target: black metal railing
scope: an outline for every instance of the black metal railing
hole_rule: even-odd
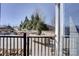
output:
[[[0,35],[0,56],[12,56],[10,55],[15,56],[47,56],[45,55],[50,56],[54,56],[55,54],[55,40],[53,36],[40,36],[42,35],[36,36],[27,36],[25,32],[23,36],[19,35]]]
[[[55,54],[55,40],[53,36],[28,36],[29,44],[29,55],[34,56],[54,56]]]
[[[23,36],[13,35],[0,35],[0,55],[2,56],[6,55],[7,56],[13,55],[14,56],[19,55],[23,55],[24,52],[23,51],[24,47],[23,49],[23,43],[24,39],[23,41],[24,37]]]
[[[70,54],[70,39],[68,35],[65,35],[63,38],[63,43],[62,41],[63,45],[62,43],[63,47],[63,51],[62,49],[63,56],[69,56]]]

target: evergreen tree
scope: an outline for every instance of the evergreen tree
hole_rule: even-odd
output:
[[[48,29],[47,25],[43,22],[41,17],[40,17],[38,13],[36,13],[36,14],[31,16],[31,20],[28,19],[26,15],[24,22],[21,22],[20,26],[22,29],[33,30],[38,30],[38,34],[41,34],[41,31],[44,30],[48,30]]]

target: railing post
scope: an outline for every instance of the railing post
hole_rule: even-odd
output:
[[[29,37],[27,37],[27,56],[29,56]]]
[[[23,36],[24,40],[24,56],[26,56],[26,33],[24,33],[24,38]]]

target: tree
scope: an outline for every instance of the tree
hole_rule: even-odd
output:
[[[20,27],[21,29],[25,29],[27,24],[28,24],[29,20],[27,16],[26,15],[24,22],[21,21]]]
[[[21,24],[19,26],[19,30],[21,30],[23,23],[21,20]]]
[[[31,17],[30,21],[27,17],[27,15],[23,23],[22,22],[20,26],[22,29],[33,30],[38,30],[38,34],[41,34],[41,31],[44,30],[48,30],[48,29],[47,25],[43,22],[41,17],[40,17],[39,13],[35,13],[37,14],[32,14]]]

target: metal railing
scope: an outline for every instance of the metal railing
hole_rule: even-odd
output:
[[[23,38],[24,40],[23,36],[14,35],[10,36],[12,35],[3,35],[5,36],[1,35],[0,36],[0,55],[4,56],[4,55],[8,56],[11,55],[15,56],[16,55],[23,55],[23,40],[24,42]]]
[[[70,54],[70,39],[68,35],[64,35],[66,36],[63,36],[63,40],[62,43],[63,47],[62,52],[63,56],[69,56]]]
[[[23,36],[19,35],[0,35],[0,56],[12,56],[10,55],[15,56],[47,56],[45,55],[50,56],[56,55],[55,54],[55,40],[53,36],[39,36],[41,35],[37,36],[27,36],[25,32]]]
[[[29,55],[33,56],[31,55],[36,56],[54,56],[55,54],[55,42],[54,37],[50,36],[30,36],[26,37],[29,39],[29,51],[30,49],[29,54]]]

